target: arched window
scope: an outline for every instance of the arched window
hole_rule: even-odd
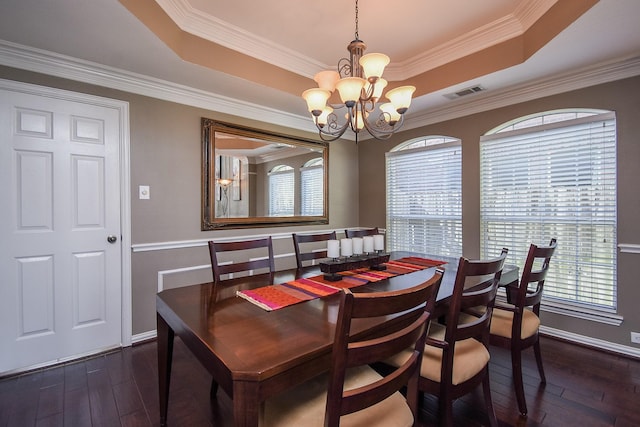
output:
[[[399,145],[386,154],[387,236],[388,250],[405,250],[434,255],[458,256],[462,255],[462,210],[461,177],[461,141],[455,138],[440,136],[431,136],[411,140]]]
[[[481,138],[480,154],[481,170],[481,256],[496,254],[502,246],[509,247],[509,262],[522,266],[530,243],[546,244],[553,237],[558,238],[558,246],[545,285],[545,300],[551,312],[554,304],[565,309],[568,305],[578,312],[613,312],[616,307],[616,192],[616,119],[614,113],[597,110],[556,110],[520,118],[502,125]]]
[[[286,165],[278,165],[271,169],[268,176],[269,182],[269,216],[294,216],[294,169]]]
[[[323,158],[315,158],[305,163],[301,169],[300,175],[301,179],[301,215],[306,216],[321,216],[324,212],[324,193],[323,170]]]

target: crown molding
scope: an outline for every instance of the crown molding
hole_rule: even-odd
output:
[[[462,58],[523,34],[522,23],[512,15],[497,20],[437,46],[403,62],[391,64],[385,68],[385,77],[391,81],[402,81],[414,76]]]
[[[186,0],[155,0],[170,18],[184,31],[236,51],[268,63],[275,64],[284,69],[306,77],[311,78],[320,70],[331,68],[332,67],[300,53],[249,32],[242,28],[233,25],[195,8]]]
[[[405,121],[405,129],[411,129],[490,110],[583,88],[640,75],[640,55],[592,65],[574,72],[555,75],[532,81],[526,84],[513,86],[499,90],[474,95],[471,99],[467,97],[460,98],[442,107],[430,109],[422,113],[409,114]]]
[[[315,128],[307,116],[301,116],[246,102],[131,72],[5,41],[0,40],[0,64],[7,66],[124,91],[264,122],[277,123],[285,127],[314,133]],[[462,98],[448,103],[444,106],[430,109],[422,113],[408,113],[403,129],[408,130],[489,110],[582,88],[640,75],[640,55],[628,58],[597,64],[574,72],[553,76],[497,91],[476,94],[471,98]]]
[[[517,20],[521,23],[523,32],[525,31],[544,15],[552,6],[558,2],[558,0],[522,0],[516,7],[514,14]]]
[[[271,64],[275,64],[284,69],[306,77],[311,78],[320,70],[333,69],[336,64],[324,64],[308,56],[258,36],[193,7],[188,0],[155,0],[170,18],[184,31],[236,51]],[[518,4],[513,14],[508,15],[419,54],[400,63],[391,64],[386,69],[385,77],[391,81],[402,81],[520,35],[549,9],[558,0],[536,0],[534,1],[523,1]]]
[[[277,123],[283,126],[305,131],[312,131],[312,122],[305,116],[301,116],[258,105],[148,76],[71,57],[6,41],[0,39],[0,64],[11,67],[96,85],[182,104],[265,122]]]

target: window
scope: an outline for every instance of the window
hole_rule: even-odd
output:
[[[322,158],[316,158],[305,163],[301,170],[301,215],[306,216],[316,216],[323,215],[324,211],[323,196],[324,189],[323,174],[323,162]]]
[[[614,313],[616,308],[616,127],[614,112],[554,111],[512,122],[481,138],[480,150],[481,170],[481,256],[497,253],[502,246],[509,247],[509,262],[522,267],[530,243],[546,244],[553,237],[558,238],[558,246],[545,286],[544,299],[550,308],[554,305],[580,313]]]
[[[437,136],[412,140],[398,146],[386,154],[387,234],[388,250],[405,250],[428,254],[447,256],[460,256],[462,252],[461,151],[461,141],[454,138]]]
[[[284,165],[278,165],[271,169],[269,173],[269,216],[294,216],[294,171],[292,167]]]

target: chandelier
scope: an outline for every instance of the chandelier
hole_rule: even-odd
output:
[[[366,48],[365,43],[359,39],[358,28],[358,0],[355,0],[355,38],[347,47],[351,57],[339,59],[337,71],[328,70],[317,73],[314,78],[319,87],[306,90],[302,95],[306,102],[318,130],[320,138],[324,141],[333,141],[341,137],[349,127],[355,134],[357,144],[359,131],[366,129],[375,139],[386,139],[403,126],[404,116],[411,103],[411,97],[416,88],[412,86],[398,87],[387,92],[385,96],[390,102],[379,104],[383,91],[387,85],[387,81],[381,77],[390,60],[388,56],[380,53],[363,54]],[[326,104],[330,97],[337,88],[342,104]],[[343,124],[334,111],[342,108],[346,109]]]

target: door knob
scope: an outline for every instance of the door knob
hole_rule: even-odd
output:
[[[107,241],[112,244],[116,242],[117,241],[117,237],[114,235],[110,235],[107,237]]]

